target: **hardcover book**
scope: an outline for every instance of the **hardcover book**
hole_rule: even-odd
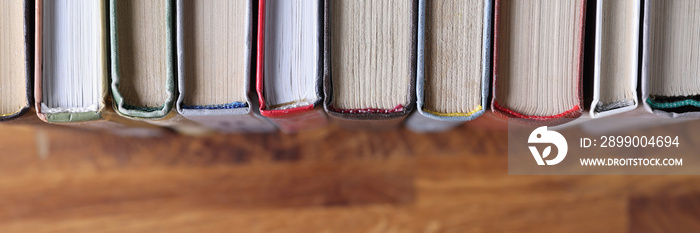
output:
[[[433,1],[419,0],[418,32],[418,60],[416,84],[416,103],[417,113],[412,114],[406,122],[409,129],[419,132],[443,131],[482,115],[485,111],[489,92],[492,19],[492,12],[493,8],[491,0],[457,0]]]
[[[496,0],[495,10],[493,92],[492,111],[499,116],[516,120],[523,123],[537,125],[558,125],[572,120],[581,116],[583,109],[581,76],[582,77],[586,0],[544,0],[540,1],[522,0]]]
[[[596,6],[594,79],[593,100],[590,109],[591,118],[603,117],[618,114],[636,109],[638,105],[637,96],[637,91],[640,20],[641,10],[641,0],[598,0]]]
[[[250,98],[251,62],[253,39],[253,21],[252,0],[217,0],[209,1],[187,0],[177,0],[177,53],[179,67],[178,78],[178,89],[180,93],[176,106],[178,112],[187,118],[211,129],[223,132],[268,132],[276,130],[272,124],[257,113],[256,103]]]
[[[700,71],[697,67],[700,62],[700,34],[698,30],[700,26],[700,2],[692,0],[675,0],[673,1],[645,1],[644,13],[642,75],[642,99],[644,106],[648,111],[658,115],[677,118],[684,117],[700,117]]]
[[[257,91],[260,103],[260,111],[262,115],[270,119],[284,132],[291,133],[320,127],[327,124],[327,118],[322,107],[323,99],[323,5],[321,0],[259,0],[257,75]]]
[[[39,118],[50,123],[69,123],[73,126],[81,126],[89,128],[105,128],[117,133],[138,136],[147,136],[163,133],[159,128],[119,117],[108,104],[107,40],[106,5],[104,1],[82,0],[57,0],[49,1],[38,0],[36,4],[35,107]]]
[[[109,17],[110,26],[111,64],[112,79],[111,90],[114,100],[114,109],[121,115],[131,119],[143,121],[156,125],[172,128],[180,132],[188,134],[202,134],[210,131],[205,128],[183,117],[172,109],[178,97],[177,82],[176,77],[177,73],[175,47],[175,6],[171,0],[110,0]]]
[[[418,4],[413,0],[395,0],[383,1],[361,0],[343,0],[333,1],[325,0],[324,26],[324,109],[335,121],[348,128],[362,128],[370,127],[374,129],[397,127],[413,109],[415,101],[416,48]]]
[[[35,2],[32,0],[8,0],[0,2],[0,43],[0,79],[0,122],[23,123],[38,123],[40,122],[34,113],[34,98],[33,94],[34,72],[34,6]]]

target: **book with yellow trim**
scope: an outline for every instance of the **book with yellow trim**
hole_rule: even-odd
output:
[[[408,128],[414,131],[421,132],[440,131],[449,129],[479,116],[484,113],[489,91],[490,68],[491,64],[490,53],[493,5],[491,0],[457,0],[433,1],[419,0],[418,31],[418,59],[416,83],[417,111],[406,122]]]

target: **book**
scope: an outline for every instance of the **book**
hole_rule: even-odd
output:
[[[325,0],[324,55],[324,108],[328,115],[338,123],[348,128],[368,128],[378,129],[395,127],[402,123],[403,119],[414,109],[415,103],[416,48],[417,32],[417,1],[407,0],[376,1],[366,0],[347,0],[331,1]]]
[[[328,121],[322,106],[323,94],[323,2],[319,0],[259,0],[258,36],[257,89],[260,105],[260,113],[274,122],[282,132],[292,133],[316,128],[326,125]]]
[[[443,131],[480,116],[485,112],[489,91],[490,81],[492,14],[493,6],[491,0],[457,0],[431,1],[419,0],[418,32],[418,67],[416,81],[416,106],[417,112],[411,115],[406,122],[408,128],[414,131],[420,132]]]
[[[618,114],[636,109],[638,105],[637,96],[637,87],[639,55],[639,41],[641,10],[641,0],[598,0],[596,4],[594,80],[593,93],[593,99],[590,109],[591,118],[603,117]]]
[[[40,123],[35,114],[33,90],[34,68],[34,0],[8,0],[0,2],[0,43],[0,88],[0,122],[21,123]]]
[[[186,118],[214,130],[230,133],[235,132],[269,132],[277,129],[257,112],[257,104],[251,96],[250,87],[252,75],[253,19],[252,0],[215,0],[209,1],[187,0],[177,0],[177,30],[178,88],[180,94],[176,104],[177,111]]]
[[[35,106],[38,117],[42,120],[50,123],[65,124],[86,128],[97,129],[108,129],[112,132],[119,134],[137,136],[146,136],[159,135],[164,132],[159,128],[143,123],[135,122],[118,116],[109,105],[108,93],[107,42],[106,5],[105,1],[83,0],[55,0],[49,1],[37,0],[36,4],[35,53]]]
[[[698,31],[700,27],[700,17],[697,13],[700,9],[700,2],[691,0],[676,0],[672,1],[645,1],[644,12],[642,74],[642,99],[645,108],[650,112],[661,116],[678,118],[685,117],[700,117],[700,83],[699,78],[700,72],[697,68],[700,61],[700,49],[698,45],[700,38]]]
[[[496,0],[495,9],[493,91],[492,110],[496,115],[523,123],[537,125],[558,125],[572,120],[581,116],[583,110],[582,91],[582,75],[586,0],[544,0],[540,1],[520,0],[505,1]]]
[[[574,120],[555,127],[549,127],[553,130],[560,130],[578,125],[582,128],[596,128],[599,122],[603,125],[610,121],[600,121],[594,120],[603,117],[626,118],[625,124],[620,124],[620,127],[610,127],[606,125],[610,130],[628,128],[632,123],[643,124],[649,119],[639,118],[637,88],[639,64],[641,9],[641,1],[601,0],[601,1],[588,1],[590,11],[587,11],[587,18],[590,23],[586,25],[587,45],[585,57],[584,78],[586,82],[585,101],[590,104],[580,117]]]
[[[175,4],[170,0],[154,0],[150,1],[130,0],[109,0],[109,33],[111,53],[110,65],[112,74],[111,91],[114,101],[114,107],[117,113],[127,118],[146,122],[160,126],[168,127],[185,134],[196,135],[210,132],[210,130],[179,115],[173,108],[178,96],[176,74],[177,76],[175,28]]]

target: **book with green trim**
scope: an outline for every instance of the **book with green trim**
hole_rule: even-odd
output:
[[[192,134],[201,134],[210,131],[200,125],[183,117],[173,110],[174,104],[178,97],[176,78],[177,73],[175,47],[175,3],[170,0],[110,0],[109,16],[111,51],[111,69],[112,75],[111,90],[114,100],[114,107],[117,113],[128,118],[147,122],[152,124],[171,128],[183,133]]]
[[[36,4],[35,85],[35,106],[38,117],[42,120],[50,123],[67,124],[91,128],[105,128],[120,134],[145,136],[163,133],[161,128],[140,122],[129,120],[118,116],[109,105],[108,93],[106,9],[105,1],[83,0],[56,0],[48,1],[38,0]]]

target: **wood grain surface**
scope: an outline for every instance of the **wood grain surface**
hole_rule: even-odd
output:
[[[345,131],[335,127],[293,135],[278,134],[256,135],[215,135],[198,138],[176,135],[159,138],[128,138],[68,129],[30,128],[0,125],[0,232],[356,232],[381,233],[418,232],[423,233],[462,232],[697,232],[700,228],[700,177],[690,176],[507,176],[506,130],[500,125],[483,117],[452,131],[435,134],[416,134],[403,129],[391,131]],[[692,122],[689,132],[700,125]]]

